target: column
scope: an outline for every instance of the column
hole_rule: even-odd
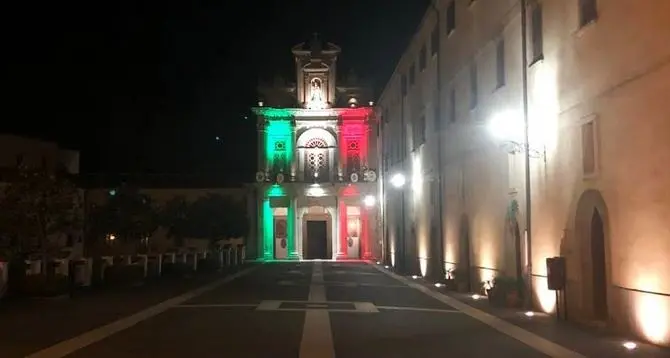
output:
[[[365,127],[362,140],[361,141],[361,150],[362,162],[362,166],[369,168],[369,157],[371,152],[370,147],[371,130],[370,125],[368,121],[364,121],[364,125]]]
[[[345,170],[344,171],[346,160],[346,151],[344,139],[341,126],[342,126],[342,119],[340,118],[337,125],[336,129],[337,141],[337,150],[339,155],[337,156],[337,160],[338,180],[341,176],[345,181],[347,180]]]
[[[296,217],[297,203],[297,198],[291,198],[288,209],[287,222],[287,239],[288,259],[300,259],[296,249],[297,232],[296,227],[297,215]]]
[[[267,126],[265,124],[263,127],[263,147],[261,148],[263,157],[264,169],[264,171],[267,175],[270,171],[270,159],[267,154],[268,152],[268,148],[267,148],[270,144],[268,138]]]
[[[298,214],[297,213],[296,230],[295,228],[296,234],[296,239],[295,243],[296,247],[296,253],[299,259],[303,257],[302,251],[303,253],[303,246],[304,242],[303,239],[304,237],[303,218],[306,212],[306,207],[300,207],[296,209]]]
[[[265,125],[259,121],[257,124],[257,141],[258,145],[257,164],[257,170],[262,171],[266,170],[266,166],[264,163],[264,159],[266,151],[265,150],[266,143],[265,142],[265,134],[264,136],[265,129]]]
[[[261,222],[262,230],[262,237],[263,241],[262,245],[263,249],[263,260],[270,260],[274,259],[274,218],[272,209],[270,205],[270,199],[264,197],[262,207],[262,218]]]
[[[347,217],[347,207],[343,200],[339,200],[338,205],[338,212],[339,234],[339,244],[337,258],[340,259],[347,259],[347,236],[348,232]]]
[[[296,131],[297,131],[295,119],[292,119],[291,124],[292,122],[292,128],[290,142],[291,143],[287,143],[287,148],[290,148],[290,160],[288,164],[289,175],[293,182],[295,178],[296,172],[296,161],[298,153],[296,137]]]
[[[369,209],[361,205],[361,245],[362,259],[367,260],[372,259],[371,246],[371,237],[369,229],[369,219],[370,209]]]

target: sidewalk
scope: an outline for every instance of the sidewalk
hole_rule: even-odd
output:
[[[421,279],[412,280],[431,290],[458,300],[477,309],[497,317],[564,347],[588,357],[617,358],[644,357],[670,357],[670,349],[663,348],[642,342],[630,337],[620,337],[564,321],[558,321],[555,316],[535,312],[532,317],[528,317],[524,311],[505,308],[492,307],[485,296],[476,300],[469,294],[459,293],[436,287],[431,283]],[[628,340],[637,343],[637,348],[633,350],[628,350],[621,345]]]
[[[167,277],[150,281],[139,287],[101,288],[78,292],[71,298],[66,297],[49,299],[24,299],[13,301],[0,301],[0,356],[4,358],[23,357],[30,353],[129,315],[173,297],[197,288],[247,266],[243,265],[226,272],[200,273],[184,277]]]

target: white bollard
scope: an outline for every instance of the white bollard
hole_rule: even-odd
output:
[[[232,250],[230,248],[226,248],[228,249],[225,249],[226,253],[226,266],[230,266],[231,264],[231,254]]]
[[[93,260],[90,258],[86,258],[85,261],[86,263],[85,268],[84,281],[83,285],[89,288],[92,284],[93,270]]]
[[[147,278],[148,274],[148,255],[144,254],[140,255],[138,255],[142,261],[143,269],[144,272],[143,275],[144,278]]]
[[[102,259],[103,261],[101,266],[100,275],[100,279],[104,281],[106,268],[109,266],[113,266],[113,260],[114,260],[113,256],[103,256]]]

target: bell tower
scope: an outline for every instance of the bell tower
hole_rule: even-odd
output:
[[[331,43],[323,44],[315,32],[311,41],[308,43],[303,42],[293,47],[292,51],[296,63],[297,85],[297,91],[296,95],[299,107],[311,109],[323,109],[333,107],[336,100],[336,65],[338,56],[342,50],[339,47]]]

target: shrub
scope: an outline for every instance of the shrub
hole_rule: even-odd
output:
[[[139,265],[135,264],[125,265],[121,264],[119,265],[108,266],[105,271],[105,282],[109,284],[125,284],[129,283],[131,284],[139,282],[144,279],[144,269],[143,265]]]
[[[68,276],[58,274],[54,275],[28,275],[24,277],[21,292],[28,295],[45,296],[58,296],[67,293],[69,288],[69,280]]]
[[[204,258],[199,259],[197,269],[198,267],[198,271],[202,271],[209,272],[218,270],[220,267],[219,259],[218,255],[211,255],[206,258],[202,259]]]
[[[189,273],[193,272],[193,268],[192,264],[188,263],[180,262],[175,263],[163,263],[162,271],[164,275],[177,275]]]

